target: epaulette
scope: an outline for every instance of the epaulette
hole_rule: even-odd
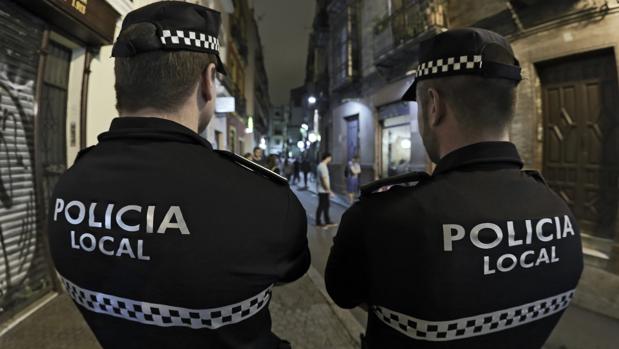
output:
[[[75,162],[76,162],[84,155],[95,147],[95,145],[91,146],[81,149],[78,153],[74,161]]]
[[[420,182],[429,179],[430,175],[425,172],[413,172],[405,174],[399,175],[386,178],[375,181],[362,186],[361,189],[361,198],[373,193],[381,188],[394,185],[415,182]]]
[[[288,180],[284,177],[274,172],[239,155],[235,153],[229,151],[223,150],[215,150],[215,152],[225,158],[234,162],[238,165],[246,169],[269,179],[279,184],[288,184]]]
[[[537,181],[545,185],[547,185],[547,184],[544,178],[540,172],[535,170],[522,170],[522,172],[529,176],[533,178]]]

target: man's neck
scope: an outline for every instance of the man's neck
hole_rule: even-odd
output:
[[[128,112],[120,111],[120,117],[130,116],[133,117],[153,117],[160,118],[172,121],[182,125],[192,130],[197,133],[198,131],[198,123],[197,119],[193,118],[183,117],[188,114],[186,114],[181,111],[173,113],[165,112],[158,110],[149,108],[145,108],[137,111],[132,112]]]
[[[500,134],[491,134],[481,135],[473,137],[450,137],[448,142],[443,142],[439,150],[440,158],[442,158],[446,155],[456,150],[464,147],[469,145],[484,142],[505,142],[509,141],[509,136],[507,132]]]

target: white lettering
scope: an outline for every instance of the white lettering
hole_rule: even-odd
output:
[[[566,237],[568,233],[569,232],[573,237],[575,234],[570,219],[566,214],[564,217],[565,221],[564,219],[563,237]]]
[[[128,254],[131,258],[135,258],[135,256],[131,248],[129,239],[127,238],[123,238],[120,242],[119,247],[116,253],[116,256],[122,256],[122,254]]]
[[[136,205],[127,205],[129,206],[122,207],[117,213],[116,218],[116,222],[120,228],[121,228],[126,231],[131,232],[137,232],[140,227],[139,223],[138,225],[133,225],[133,226],[125,224],[125,223],[122,218],[123,215],[128,211],[135,211],[139,213],[141,212],[141,207]]]
[[[561,239],[561,226],[559,217],[558,216],[554,218],[555,223],[556,239]]]
[[[105,221],[105,229],[111,229],[112,213],[114,206],[114,204],[108,204],[107,208],[106,209],[104,223]]]
[[[559,259],[556,255],[556,248],[557,247],[553,246],[551,248],[551,262],[549,263],[554,263],[559,261]]]
[[[490,268],[490,257],[488,256],[484,256],[484,275],[487,275],[494,274],[496,271]]]
[[[496,247],[501,241],[503,237],[503,233],[498,225],[490,223],[483,223],[479,224],[472,229],[470,238],[472,243],[477,247],[483,249],[490,249]],[[490,243],[484,243],[479,240],[479,232],[484,229],[490,229],[494,231],[495,235],[495,240]]]
[[[89,208],[89,227],[93,227],[98,228],[102,227],[102,226],[101,222],[96,222],[95,219],[95,215],[94,210],[97,204],[92,202]]]
[[[147,221],[146,228],[146,233],[153,233],[154,218],[154,214],[155,206],[148,206],[147,210],[146,223]]]
[[[522,244],[524,242],[521,240],[516,240],[516,235],[513,221],[509,221],[507,222],[508,234],[508,246],[517,246]]]
[[[461,240],[465,235],[465,230],[462,226],[455,224],[444,224],[443,227],[444,251],[452,251],[453,249],[452,242],[457,240]],[[455,235],[451,233],[455,231]]]
[[[80,249],[78,244],[76,243],[75,236],[75,231],[71,231],[70,233],[71,237],[71,248],[76,249]]]
[[[515,268],[518,262],[517,262],[517,257],[511,254],[506,254],[499,257],[499,258],[497,262],[497,269],[502,272],[508,272]],[[511,265],[507,266],[505,266],[503,262],[508,259],[511,261]]]
[[[537,266],[543,262],[544,263],[550,263],[549,257],[547,252],[545,248],[542,248],[535,264],[535,266]]]
[[[531,244],[532,238],[532,224],[531,220],[527,220],[525,221],[527,233],[526,237],[525,244]]]
[[[80,247],[84,250],[88,252],[93,252],[96,247],[96,240],[94,236],[93,235],[88,233],[85,233],[81,235],[79,239]],[[89,246],[85,245],[85,240],[87,239],[90,241]]]
[[[544,218],[539,221],[536,225],[536,233],[539,240],[543,242],[547,242],[552,240],[553,239],[552,234],[548,236],[544,236],[543,233],[543,225],[548,224],[552,224],[552,220],[548,218]]]
[[[167,229],[176,228],[180,230],[182,235],[189,235],[190,233],[188,229],[179,206],[171,206],[165,216],[162,222],[157,231],[157,233],[161,234],[165,233]],[[176,223],[171,222],[172,218],[175,218]]]
[[[138,240],[138,259],[147,261],[151,259],[150,256],[145,256],[143,253],[143,240]]]
[[[80,224],[83,220],[85,216],[85,209],[86,211],[84,204],[78,201],[72,201],[66,205],[65,212],[65,217],[67,221],[71,224],[75,225]],[[69,210],[74,206],[78,208],[79,212],[77,218],[75,218],[71,217]]]
[[[114,251],[112,250],[106,250],[104,247],[104,245],[106,241],[110,241],[113,242],[114,240],[112,237],[108,236],[103,236],[99,241],[98,246],[100,251],[104,254],[109,256],[113,256],[114,255]]]
[[[59,198],[56,199],[54,214],[54,221],[58,221],[57,220],[58,213],[62,212],[62,211],[64,207],[64,200]]]
[[[526,251],[520,256],[520,265],[524,268],[530,268],[534,266],[534,262],[528,263],[526,263],[526,257],[529,255],[533,255],[534,253],[534,251],[530,250]]]

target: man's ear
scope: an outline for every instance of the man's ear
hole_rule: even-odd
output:
[[[439,92],[439,91],[434,88],[429,88],[427,92],[428,94],[428,106],[429,108],[427,113],[428,117],[428,124],[434,127],[437,126],[444,121],[446,110],[445,100],[444,99]]]
[[[214,99],[214,95],[212,95],[212,91],[214,91],[215,78],[216,74],[216,67],[214,63],[210,63],[207,67],[202,73],[200,77],[200,85],[202,96],[206,103]]]

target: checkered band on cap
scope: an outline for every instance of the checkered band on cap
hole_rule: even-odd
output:
[[[574,289],[551,297],[503,310],[447,321],[429,321],[412,317],[380,306],[374,306],[372,309],[375,315],[383,322],[392,328],[414,339],[429,341],[448,341],[484,335],[523,325],[543,318],[559,312],[567,308],[574,294]]]
[[[91,311],[145,324],[166,327],[180,326],[195,329],[215,329],[240,322],[249,318],[256,314],[266,306],[270,300],[272,285],[255,296],[243,301],[234,304],[216,308],[202,309],[193,309],[139,301],[84,289],[61,276],[62,283],[73,300],[85,308]]]
[[[211,50],[219,53],[220,47],[219,41],[216,37],[206,34],[192,31],[174,30],[162,30],[161,43],[165,46],[186,46],[190,48],[199,48]]]
[[[442,58],[435,60],[423,62],[419,65],[416,71],[416,78],[427,77],[452,72],[478,70],[482,68],[482,55],[475,55],[473,56],[465,56]]]

